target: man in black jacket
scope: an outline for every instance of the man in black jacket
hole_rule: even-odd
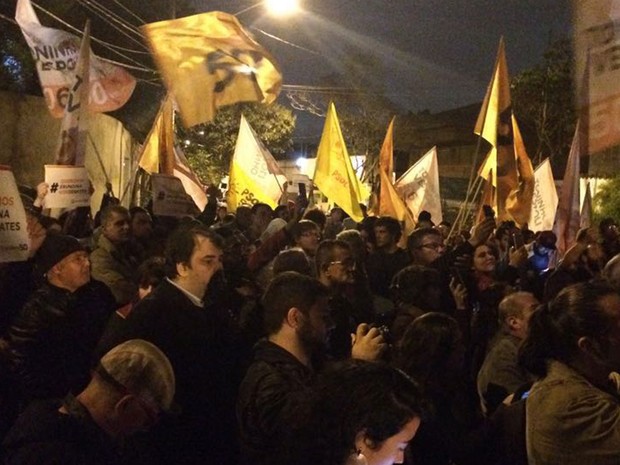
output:
[[[99,282],[91,281],[89,255],[74,237],[61,235],[50,235],[46,239],[35,257],[36,268],[46,277],[43,285],[34,292],[9,327],[3,347],[12,375],[18,383],[23,405],[32,400],[59,397],[71,391],[76,392],[88,383],[93,353],[107,321],[115,308],[114,298],[106,286]]]
[[[294,272],[284,272],[274,278],[269,285],[262,299],[264,327],[268,336],[256,344],[254,351],[254,360],[241,384],[237,401],[237,414],[241,443],[241,464],[261,465],[273,463],[281,452],[296,415],[297,409],[307,396],[311,387],[315,372],[326,350],[329,332],[334,327],[328,303],[329,291],[321,282],[311,277]],[[352,357],[369,360],[378,358],[385,344],[378,329],[360,325],[355,336],[352,352]]]
[[[206,310],[203,299],[213,277],[222,267],[222,237],[201,226],[181,227],[170,236],[166,249],[166,280],[151,293],[137,304],[122,325],[117,325],[103,336],[99,346],[102,352],[125,340],[137,338],[152,342],[162,350],[170,360],[176,375],[177,387],[175,400],[181,410],[177,418],[169,419],[153,430],[148,444],[152,455],[146,463],[206,464],[213,463],[231,464],[237,461],[236,428],[234,412],[234,397],[236,393],[236,355],[238,351],[224,324],[218,320],[218,313]]]

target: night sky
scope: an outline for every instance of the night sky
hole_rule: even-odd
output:
[[[373,90],[383,93],[405,110],[418,111],[428,109],[434,112],[455,108],[482,100],[491,75],[500,36],[505,36],[509,73],[513,75],[539,61],[550,40],[571,35],[571,13],[569,0],[313,0],[301,0],[304,11],[286,19],[269,17],[261,6],[239,15],[239,20],[254,33],[257,40],[271,51],[279,62],[287,85],[320,85],[322,76],[344,72],[342,56],[354,50],[380,63],[379,69],[365,76]],[[208,11],[217,9],[231,13],[243,10],[255,2],[236,0],[194,0],[196,7]],[[256,31],[253,26],[292,43],[317,52],[313,53],[279,42]]]

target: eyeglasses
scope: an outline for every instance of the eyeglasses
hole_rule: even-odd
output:
[[[436,251],[445,248],[445,245],[441,243],[426,243],[428,244],[423,244],[418,247],[419,248],[427,248],[432,249]]]
[[[335,265],[340,265],[348,269],[355,269],[357,263],[353,260],[344,260],[342,261],[333,261],[329,262],[328,266]]]

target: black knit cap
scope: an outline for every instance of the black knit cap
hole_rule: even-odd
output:
[[[56,234],[47,236],[35,257],[37,267],[40,273],[45,274],[55,265],[69,255],[77,251],[84,251],[85,249],[74,236]]]

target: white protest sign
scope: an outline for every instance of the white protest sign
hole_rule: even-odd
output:
[[[28,250],[29,246],[26,216],[22,201],[12,172],[8,166],[0,165],[0,262],[24,261],[28,259]]]
[[[87,171],[85,167],[80,167],[61,165],[45,165],[45,181],[49,186],[49,191],[45,198],[45,208],[75,208],[85,206],[90,206],[90,183]]]
[[[196,213],[196,207],[191,197],[185,191],[182,183],[180,179],[174,176],[161,174],[151,174],[153,208],[154,215],[180,217],[188,215],[192,215]]]
[[[529,229],[535,232],[549,230],[553,229],[558,203],[558,198],[550,162],[548,158],[535,170],[535,184],[530,217],[528,224]]]

